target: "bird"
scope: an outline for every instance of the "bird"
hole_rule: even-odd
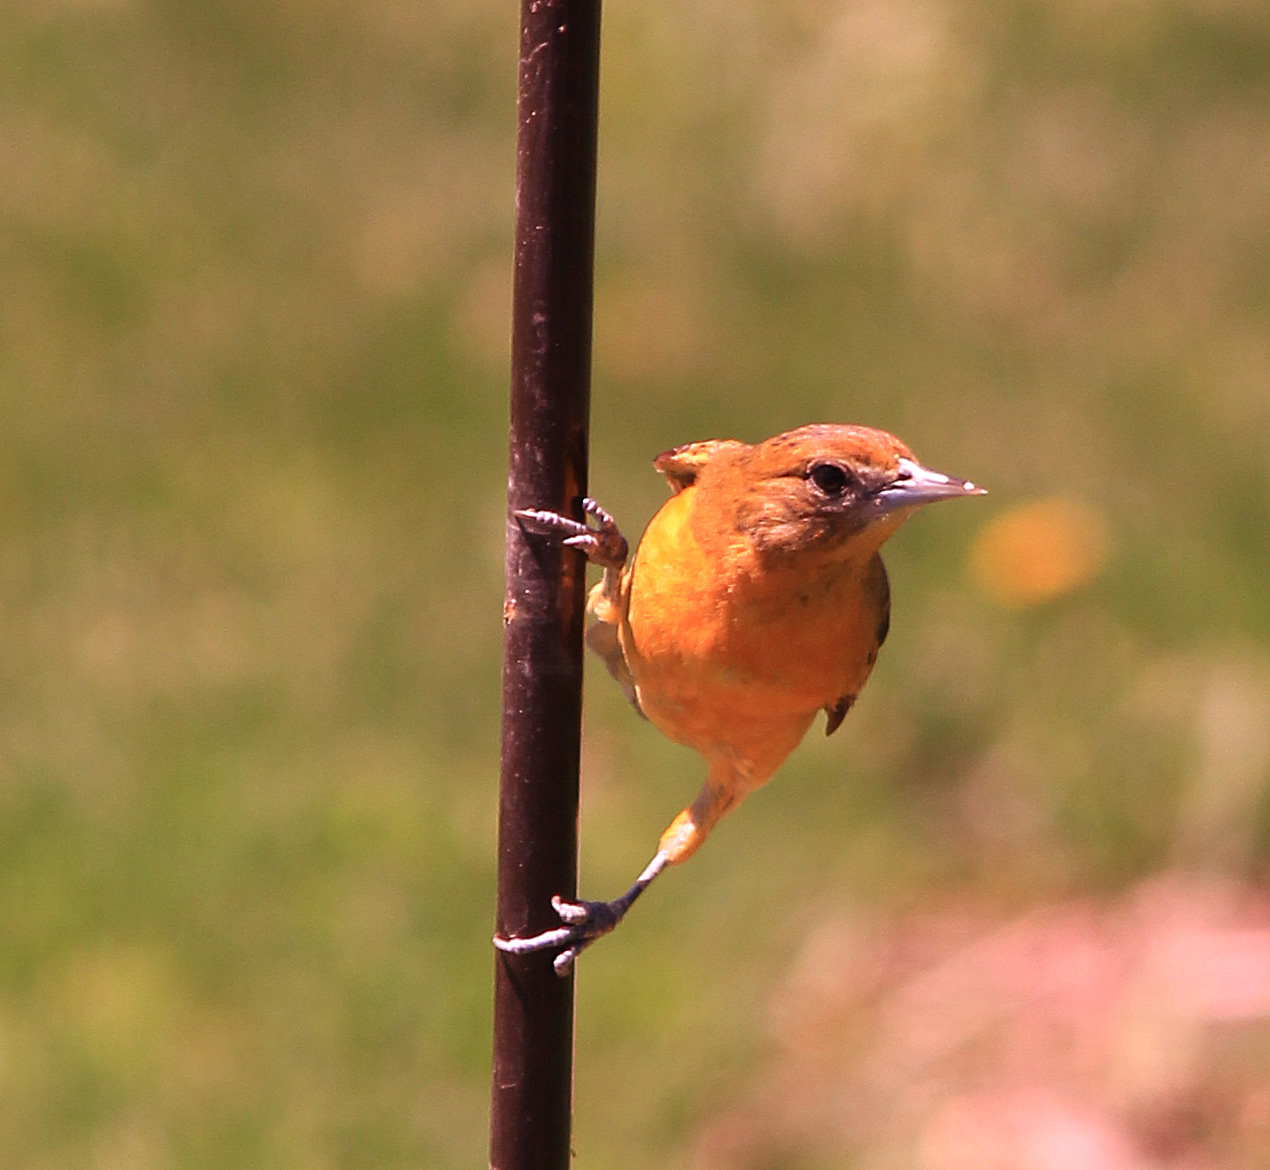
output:
[[[556,973],[567,976],[581,951],[617,926],[643,891],[669,866],[682,863],[695,853],[721,818],[772,777],[823,710],[827,735],[837,730],[871,674],[890,625],[890,586],[879,548],[915,510],[938,500],[985,494],[982,487],[923,467],[903,441],[882,430],[856,425],[812,424],[751,444],[732,439],[698,441],[667,450],[653,461],[673,493],[649,522],[633,555],[613,516],[590,497],[581,500],[582,520],[546,510],[526,509],[513,513],[528,535],[561,540],[604,570],[586,605],[594,620],[585,637],[636,709],[670,739],[696,750],[705,760],[707,776],[698,796],[667,827],[650,862],[627,891],[611,901],[551,900],[561,926],[528,938],[494,937],[495,946],[511,955],[553,950]]]

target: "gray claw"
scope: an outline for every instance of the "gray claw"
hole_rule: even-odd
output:
[[[563,978],[569,974],[581,950],[581,946],[573,946],[561,952],[553,961],[553,967],[557,975]]]
[[[562,921],[571,926],[580,926],[586,923],[590,913],[586,904],[568,902],[557,895],[551,899],[551,904],[557,915]]]
[[[566,532],[575,537],[589,535],[591,531],[586,524],[550,511],[529,509],[514,510],[514,515],[530,530],[540,534],[553,534],[557,532]]]
[[[529,938],[506,938],[496,935],[493,940],[495,947],[503,952],[513,954],[525,954],[552,947],[564,945],[575,941],[576,930],[572,927],[560,927]]]

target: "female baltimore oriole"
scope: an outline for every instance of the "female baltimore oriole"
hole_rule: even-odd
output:
[[[627,892],[610,902],[551,902],[564,925],[529,939],[495,938],[498,948],[515,954],[560,947],[554,966],[563,975],[583,948],[615,927],[639,895],[666,866],[691,857],[721,817],[774,774],[823,708],[827,735],[837,729],[865,683],[888,631],[890,608],[889,584],[878,549],[914,509],[937,500],[984,493],[974,485],[921,467],[905,444],[884,431],[859,426],[809,425],[752,445],[733,440],[709,440],[674,448],[653,461],[674,492],[648,525],[628,567],[628,546],[610,515],[590,498],[581,503],[597,527],[545,511],[517,511],[517,519],[531,532],[558,535],[605,570],[589,598],[588,609],[598,619],[586,637],[637,709],[670,738],[698,750],[708,765],[707,779],[696,799],[665,830],[654,858]]]

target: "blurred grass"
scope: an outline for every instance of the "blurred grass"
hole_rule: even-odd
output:
[[[0,1163],[14,1167],[468,1166],[485,1150],[516,36],[514,11],[494,4],[14,0],[0,54],[0,744]],[[611,6],[605,15],[592,488],[636,532],[665,494],[648,461],[668,445],[715,435],[753,439],[818,418],[892,428],[934,465],[988,484],[989,500],[916,520],[890,548],[896,622],[875,680],[841,734],[809,743],[620,934],[589,955],[580,981],[577,1152],[586,1166],[682,1165],[700,1122],[734,1095],[762,1044],[759,1009],[810,923],[840,904],[912,906],[967,890],[1011,906],[1084,889],[1114,890],[1171,862],[1203,770],[1214,678],[1265,715],[1270,553],[1270,20],[1252,3],[809,2]],[[588,684],[583,863],[587,890],[622,888],[698,780],[698,762],[634,719],[599,671]],[[1056,495],[1079,499],[1108,524],[1109,568],[1085,590],[1021,613],[995,608],[965,569],[976,532],[1013,501]],[[1209,825],[1196,861],[1264,874],[1270,816],[1256,757],[1254,795],[1232,825]]]

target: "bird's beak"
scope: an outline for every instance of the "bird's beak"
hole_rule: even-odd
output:
[[[874,496],[875,503],[884,512],[920,506],[939,500],[974,495],[983,495],[987,492],[973,483],[947,476],[924,467],[910,459],[900,458],[898,472],[895,478]]]

